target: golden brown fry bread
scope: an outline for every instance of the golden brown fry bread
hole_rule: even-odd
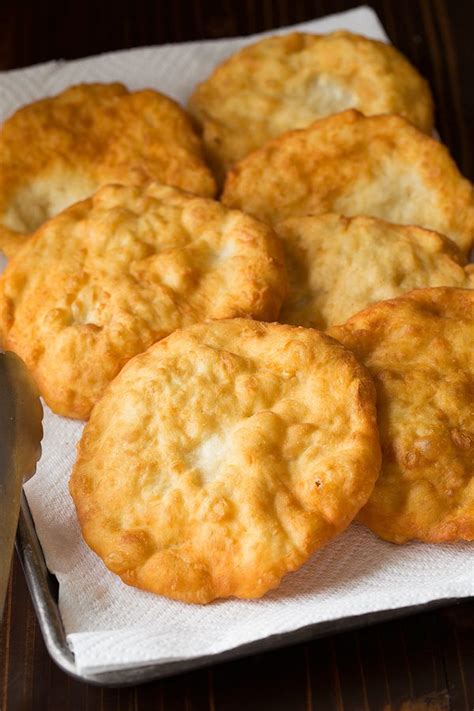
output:
[[[449,239],[438,234],[417,227],[394,225],[375,218],[365,217],[346,218],[335,214],[289,218],[276,226],[276,232],[282,241],[285,252],[290,288],[281,310],[279,320],[284,323],[325,329],[332,325],[344,323],[351,315],[365,308],[372,302],[395,297],[416,288],[439,286],[474,287],[474,265],[465,266],[461,253]]]
[[[109,183],[142,184],[155,180],[206,196],[213,196],[215,187],[214,181],[203,161],[201,144],[192,127],[189,118],[180,106],[167,97],[151,90],[129,93],[122,84],[82,84],[68,89],[57,96],[32,103],[19,110],[5,122],[0,133],[0,247],[11,256],[29,235],[45,221],[73,203],[91,195],[99,186]]]
[[[332,212],[348,216],[371,215],[395,223],[417,225],[446,234],[466,253],[473,242],[474,230],[474,194],[472,184],[462,177],[445,147],[419,131],[400,116],[365,117],[357,111],[350,110],[314,123],[306,129],[286,133],[270,142],[238,163],[228,175],[222,200],[225,204],[236,207],[272,224],[291,216]]]
[[[345,325],[331,329],[330,333],[353,351],[371,372],[377,389],[378,415],[383,460],[381,474],[369,501],[358,517],[382,538],[398,543],[413,539],[434,542],[474,539],[474,291],[454,288],[434,288],[414,291],[403,297],[375,304],[350,319]]]
[[[305,127],[315,120],[353,107],[367,115],[391,113],[403,115],[422,131],[431,133],[433,126],[433,104],[428,84],[393,46],[344,31],[325,35],[294,33],[266,38],[238,51],[216,68],[209,78],[199,85],[190,100],[189,107],[202,127],[204,140],[211,162],[221,178],[234,163],[272,138],[288,130]]]
[[[240,319],[209,322],[178,331],[129,362],[94,409],[78,449],[78,459],[69,485],[86,542],[125,583],[186,602],[205,603],[220,597],[256,598],[278,585],[284,574],[298,568],[312,553],[344,529],[370,495],[379,470],[380,460],[373,384],[365,369],[341,345],[317,331]]]
[[[6,347],[18,353],[30,368],[47,403],[57,414],[87,419],[91,408],[108,384],[130,358],[179,327],[210,318],[224,318],[243,315],[272,320],[276,318],[286,290],[286,276],[280,244],[269,227],[239,212],[226,209],[219,203],[155,183],[146,188],[130,186],[104,186],[90,199],[74,205],[43,225],[25,245],[0,278],[0,327]]]

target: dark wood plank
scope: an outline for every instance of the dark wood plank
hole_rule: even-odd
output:
[[[305,711],[307,707],[307,698],[305,656],[305,650],[303,644],[289,649],[285,648],[262,655],[256,655],[227,664],[216,667],[213,673],[213,692],[215,708],[236,711],[243,709],[247,711],[284,711],[288,709],[295,711]]]
[[[380,711],[472,711],[474,699],[474,603],[470,601],[438,611],[434,611],[259,655],[129,689],[101,689],[77,682],[60,671],[50,660],[38,630],[20,566],[15,560],[6,610],[0,635],[0,708],[4,711],[49,711],[57,709],[61,711],[144,711],[157,708],[161,711],[241,711],[284,711],[355,710]]]
[[[15,560],[0,635],[0,711],[175,711],[300,710],[314,711],[364,709],[371,711],[471,711],[474,707],[474,601],[455,606],[279,650],[131,689],[103,690],[77,682],[60,671],[48,658],[19,565]],[[72,58],[133,46],[246,34],[305,20],[358,6],[357,0],[197,0],[114,2],[91,0],[59,5],[54,13],[51,4],[24,0],[1,0],[0,5],[0,71],[61,57]],[[375,0],[367,3],[375,9],[393,42],[429,80],[435,96],[439,132],[467,177],[474,178],[474,89],[470,74],[474,59],[474,44],[470,36],[474,21],[474,3],[443,0]]]

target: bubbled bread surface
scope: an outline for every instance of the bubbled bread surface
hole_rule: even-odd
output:
[[[393,46],[345,31],[340,31],[325,35],[294,33],[266,38],[242,49],[218,66],[207,80],[198,85],[190,101],[190,108],[201,125],[203,137],[210,160],[220,177],[236,162],[277,135],[292,129],[305,127],[317,119],[351,108],[356,108],[366,115],[391,113],[403,115],[422,131],[431,133],[433,126],[433,110],[431,94],[426,82],[402,55]]]
[[[411,539],[433,542],[474,539],[474,290],[452,288],[418,289],[397,299],[375,304],[350,319],[345,325],[331,329],[330,333],[353,351],[373,376],[377,392],[377,407],[383,460],[381,474],[370,499],[359,518],[383,538],[400,544]]]
[[[0,325],[4,346],[18,353],[32,371],[43,396],[56,413],[85,419],[108,383],[130,358],[179,327],[211,318],[251,316],[265,320],[275,319],[286,290],[286,274],[280,245],[270,228],[240,212],[227,209],[219,203],[155,183],[146,188],[114,185],[101,188],[92,198],[74,205],[43,225],[11,261],[0,279]]]
[[[109,84],[83,84],[71,87],[56,96],[35,102],[20,109],[5,122],[0,132],[0,247],[9,255],[14,254],[26,237],[45,221],[73,203],[86,198],[106,183],[145,184],[152,179],[205,196],[213,196],[215,188],[214,180],[203,160],[201,144],[185,111],[174,100],[149,89],[130,93],[122,84]]]
[[[279,318],[280,322],[324,329],[336,324],[342,324],[351,316],[374,302],[392,298],[417,288],[443,286],[474,288],[474,265],[467,265],[456,245],[444,236],[418,227],[395,225],[375,218],[363,217],[347,218],[329,213],[323,215],[290,218],[276,225],[275,229],[283,244],[289,280],[289,292],[282,306]]]
[[[256,598],[277,585],[284,574],[299,567],[311,553],[344,529],[368,498],[377,476],[380,464],[373,385],[364,368],[341,345],[317,331],[239,319],[209,322],[178,331],[130,361],[97,404],[81,440],[70,486],[85,540],[126,583],[180,600],[202,604],[220,597]]]
[[[416,225],[439,232],[449,237],[466,253],[474,240],[474,192],[471,183],[462,177],[445,147],[434,139],[422,133],[401,117],[389,115],[366,117],[353,109],[312,123],[308,128],[289,132],[271,141],[239,162],[228,174],[222,199],[225,204],[236,207],[272,224],[289,217],[332,212],[346,216],[369,215],[395,223]]]

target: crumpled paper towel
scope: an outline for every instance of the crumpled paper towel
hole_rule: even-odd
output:
[[[109,572],[83,542],[67,487],[68,476],[75,458],[75,446],[82,432],[82,424],[55,416],[46,407],[43,452],[36,476],[24,487],[49,568],[59,579],[59,604],[66,631],[79,671],[95,672],[213,654],[253,641],[300,628],[310,624],[370,612],[421,604],[438,599],[471,596],[474,592],[474,550],[467,544],[433,546],[414,543],[400,547],[381,541],[361,526],[353,524],[347,532],[317,554],[299,571],[286,577],[280,588],[257,601],[222,601],[203,607],[182,604],[130,588]],[[0,120],[20,105],[48,94],[55,94],[70,84],[86,81],[122,81],[131,88],[154,87],[184,103],[197,82],[207,76],[216,63],[254,38],[198,42],[117,52],[73,62],[51,62],[35,67],[0,74]],[[309,31],[324,32],[344,28],[384,40],[386,36],[376,16],[370,9],[363,8],[298,26]]]

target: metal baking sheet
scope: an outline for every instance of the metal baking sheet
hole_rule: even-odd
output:
[[[16,542],[16,547],[25,575],[45,643],[51,657],[62,670],[77,679],[94,685],[116,687],[133,685],[182,673],[187,671],[309,640],[329,634],[346,631],[378,622],[397,618],[458,602],[456,599],[444,599],[421,605],[365,614],[326,622],[313,624],[292,632],[278,634],[214,655],[158,664],[130,667],[98,674],[81,673],[76,666],[73,654],[68,644],[58,605],[58,583],[55,577],[48,571],[26,498],[23,492]]]

